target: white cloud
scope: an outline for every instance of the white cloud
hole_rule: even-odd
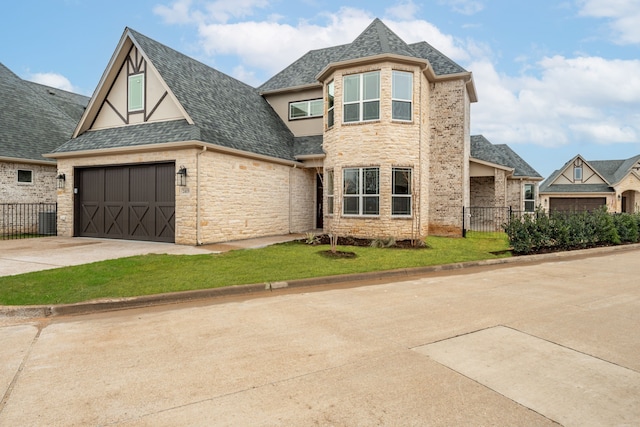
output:
[[[170,6],[160,5],[155,6],[153,11],[164,19],[166,23],[173,24],[204,23],[225,23],[234,18],[243,18],[253,15],[257,9],[267,8],[269,4],[268,0],[219,0],[207,2],[199,2],[194,5],[192,0],[175,0]]]
[[[640,12],[640,2],[637,0],[577,0],[580,7],[580,15],[585,16],[608,19],[610,27],[614,34],[614,41],[621,44],[636,44],[640,43]]]
[[[413,20],[420,8],[411,0],[405,0],[400,2],[393,6],[389,7],[385,9],[385,15],[391,18],[402,20]]]
[[[445,5],[450,6],[452,10],[458,13],[465,15],[472,15],[479,12],[484,9],[484,2],[477,0],[440,0],[439,3]]]
[[[79,92],[71,83],[67,78],[60,74],[54,73],[33,73],[27,77],[27,80],[33,81],[33,82],[60,89],[71,92]]]
[[[171,6],[157,5],[153,8],[153,12],[161,17],[169,24],[185,24],[197,21],[197,16],[192,14],[190,10],[192,1],[190,0],[176,0]]]
[[[640,104],[640,60],[608,60],[598,57],[565,58],[560,56],[541,59],[537,65],[539,76],[526,75],[513,77],[498,74],[492,63],[486,61],[473,63],[468,67],[473,71],[479,94],[479,103],[473,106],[472,125],[478,131],[487,135],[493,142],[508,143],[531,143],[544,146],[559,146],[576,140],[597,144],[632,143],[640,140],[640,125],[636,106]]]

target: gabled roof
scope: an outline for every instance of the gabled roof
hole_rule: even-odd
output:
[[[640,162],[640,155],[635,156],[628,159],[618,160],[599,160],[587,161],[579,154],[568,161],[559,169],[554,171],[540,186],[540,192],[555,193],[568,193],[572,192],[593,193],[614,192],[613,187],[626,177],[633,167]],[[566,168],[578,158],[597,173],[606,183],[594,184],[553,184]]]
[[[513,177],[526,178],[542,179],[541,175],[509,147],[505,144],[494,145],[482,135],[474,135],[470,137],[471,141],[471,157],[483,161],[511,168],[514,170]]]
[[[407,44],[387,27],[382,21],[376,18],[352,43],[316,50],[310,51],[259,87],[259,90],[263,93],[308,86],[320,86],[317,77],[329,64],[384,55],[392,55],[428,61],[436,76],[442,76],[463,73],[468,73],[467,71],[426,42]]]
[[[198,136],[190,140],[218,145],[224,147],[293,161],[293,135],[256,89],[147,37],[133,30],[126,28],[119,49],[124,49],[127,39],[137,46],[143,56],[156,70],[175,98],[186,112],[193,125],[182,120],[171,126],[182,129],[179,134]],[[175,135],[155,131],[163,126],[147,123],[133,126],[125,126],[123,130],[101,130],[84,132],[57,149],[55,153],[131,146],[140,145],[136,129],[149,130],[149,135],[145,135],[145,144],[171,142]],[[118,132],[117,145],[105,138],[104,134]],[[102,100],[91,100],[98,107],[102,104]],[[184,126],[194,126],[192,130],[187,131]],[[118,49],[112,58],[118,58]],[[107,83],[104,76],[100,84]],[[96,94],[103,93],[96,89]],[[119,67],[119,63],[112,66]]]
[[[70,138],[89,98],[61,90],[30,82],[21,79],[0,63],[0,129],[0,157],[41,162],[52,162],[41,155],[52,151]]]

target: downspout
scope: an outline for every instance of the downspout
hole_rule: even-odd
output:
[[[197,171],[196,178],[196,244],[199,246],[203,244],[201,238],[200,203],[200,178],[201,174],[200,165],[200,156],[207,151],[207,147],[203,146],[201,151],[197,153],[196,158],[196,167]]]

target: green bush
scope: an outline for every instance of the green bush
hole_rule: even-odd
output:
[[[610,214],[604,207],[592,212],[553,213],[549,215],[539,208],[533,213],[511,218],[509,222],[503,226],[512,248],[515,253],[524,254],[549,250],[563,250],[592,247],[599,245],[615,245],[623,243],[634,243],[640,241],[640,213],[630,214]]]

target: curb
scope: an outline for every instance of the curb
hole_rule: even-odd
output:
[[[0,306],[0,317],[35,318],[85,314],[172,304],[226,296],[260,294],[269,293],[279,289],[308,287],[341,283],[378,280],[399,279],[425,275],[433,273],[468,269],[472,267],[493,266],[509,264],[526,264],[588,256],[606,255],[615,252],[640,249],[640,244],[624,245],[531,255],[474,261],[440,265],[373,272],[338,275],[257,284],[239,285],[207,289],[167,293],[136,297],[98,300],[71,304],[20,306]]]

